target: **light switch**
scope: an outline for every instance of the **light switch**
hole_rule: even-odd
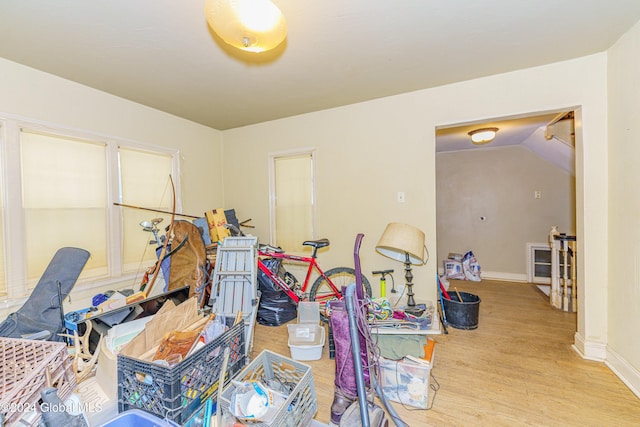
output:
[[[397,202],[400,203],[404,203],[405,201],[405,193],[403,192],[398,192],[397,195]]]

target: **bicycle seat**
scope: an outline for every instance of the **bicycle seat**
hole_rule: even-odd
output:
[[[316,248],[322,248],[328,246],[329,246],[330,243],[328,239],[324,238],[323,239],[315,240],[311,240],[303,242],[303,245],[310,246]]]

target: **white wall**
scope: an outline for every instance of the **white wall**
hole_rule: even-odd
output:
[[[569,173],[540,157],[523,145],[487,148],[438,153],[436,166],[437,200],[438,265],[442,269],[442,262],[451,252],[464,254],[468,250],[472,250],[482,268],[482,277],[527,281],[527,243],[547,243],[550,226],[557,225],[560,231],[569,234],[575,234],[575,216],[574,179]],[[542,198],[534,199],[534,191],[540,191]]]
[[[607,356],[609,365],[622,376],[630,387],[640,396],[640,333],[640,274],[640,194],[638,187],[640,180],[640,169],[638,165],[640,157],[640,24],[639,22],[609,50],[608,79],[609,117],[609,202],[608,259],[609,265],[608,288],[608,337]]]
[[[221,206],[223,202],[221,135],[219,131],[83,86],[0,58],[0,115],[24,118],[67,128],[106,135],[134,141],[179,149],[181,161],[182,212],[202,216],[205,211]],[[81,293],[82,286],[76,286],[71,300],[83,307],[97,291],[91,290]],[[0,318],[4,318],[4,313],[0,310]]]
[[[225,168],[225,204],[238,208],[240,216],[254,218],[255,232],[262,240],[268,240],[268,213],[267,156],[269,152],[303,146],[316,147],[318,155],[319,207],[319,237],[330,237],[333,246],[321,259],[328,265],[352,265],[351,253],[355,236],[359,231],[365,234],[361,255],[364,273],[380,268],[396,268],[396,278],[401,279],[401,265],[376,253],[374,247],[386,223],[393,221],[406,222],[421,228],[427,235],[427,245],[432,257],[427,266],[414,269],[414,289],[418,298],[436,300],[436,248],[435,127],[492,118],[578,107],[578,136],[576,180],[576,197],[578,249],[579,305],[577,349],[590,357],[603,358],[606,340],[607,222],[607,164],[606,53],[573,60],[484,78],[245,127],[223,132],[225,161],[234,167]],[[406,204],[396,203],[397,191],[406,192]]]

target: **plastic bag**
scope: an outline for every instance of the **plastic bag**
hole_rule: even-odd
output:
[[[442,262],[444,263],[445,277],[449,279],[460,279],[464,280],[466,278],[461,261],[453,259],[447,259]]]
[[[209,322],[205,327],[203,331],[204,341],[205,344],[211,342],[216,338],[221,335],[228,329],[224,315],[218,314],[213,321]]]
[[[278,292],[282,292],[279,286],[270,279],[262,270],[258,269],[258,273],[257,277],[259,289],[264,296],[264,293]],[[271,271],[280,277],[284,277],[284,268],[280,259],[274,258],[269,258],[262,261],[265,266]]]
[[[254,381],[240,382],[233,380],[232,382],[236,387],[231,397],[230,412],[241,421],[260,421],[268,424],[273,421],[278,414],[279,409],[286,401],[287,395],[271,389],[260,382]]]
[[[261,293],[260,301],[257,312],[257,320],[260,324],[268,326],[278,326],[291,320],[297,317],[297,306],[281,288],[275,283],[263,272],[259,269],[258,274],[258,287]],[[262,261],[266,266],[279,277],[284,279],[287,274],[280,259],[273,258]]]
[[[472,251],[468,251],[463,257],[462,262],[462,266],[464,273],[465,278],[468,280],[477,282],[481,281],[481,268],[475,256]]]

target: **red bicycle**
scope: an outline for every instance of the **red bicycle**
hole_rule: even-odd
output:
[[[319,274],[308,293],[308,301],[318,301],[322,308],[328,300],[342,299],[342,289],[352,283],[356,283],[356,273],[353,267],[337,267],[324,272],[317,262],[317,250],[330,245],[329,239],[324,239],[304,241],[303,245],[313,247],[311,256],[303,256],[288,254],[281,249],[270,245],[261,244],[258,249],[258,267],[266,276],[280,287],[296,304],[301,300],[305,300],[307,296],[306,292],[314,270]],[[308,265],[305,279],[301,285],[291,273],[285,272],[282,276],[272,270],[264,261],[275,259]],[[371,285],[364,275],[361,275],[363,285],[367,295],[371,297]]]

